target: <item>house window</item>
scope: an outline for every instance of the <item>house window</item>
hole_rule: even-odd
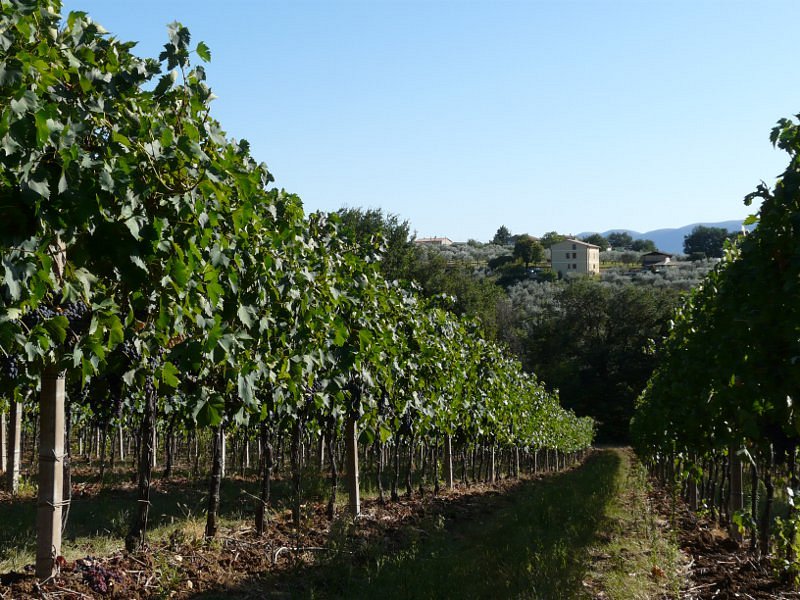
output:
[[[573,264],[572,267],[573,269],[577,269],[577,264]]]
[[[566,257],[567,259],[571,258],[570,255],[570,253],[568,252],[566,253]]]
[[[575,250],[576,250],[576,244],[572,244],[572,249]]]

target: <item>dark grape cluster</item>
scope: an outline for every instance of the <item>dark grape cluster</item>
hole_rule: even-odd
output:
[[[384,415],[388,414],[391,410],[391,400],[388,393],[384,389],[377,399],[377,409],[379,415]]]
[[[160,366],[164,361],[165,357],[167,353],[167,348],[162,346],[158,346],[155,351],[154,355],[151,359],[155,367],[156,366]]]
[[[153,374],[148,374],[145,378],[144,392],[146,398],[154,397],[157,395]]]
[[[10,355],[3,355],[0,359],[0,372],[5,379],[9,381],[16,381],[20,376],[20,366],[19,361],[16,356]]]
[[[55,310],[68,319],[69,323],[69,329],[76,334],[81,334],[88,330],[89,325],[91,321],[91,311],[89,306],[83,302],[71,302]]]
[[[313,400],[313,395],[321,391],[322,386],[319,380],[317,380],[311,385],[306,384],[304,387],[305,396],[307,401],[310,402]]]
[[[132,339],[127,339],[121,344],[120,351],[128,362],[128,365],[131,366],[138,363],[141,358],[141,354],[139,350]]]
[[[82,573],[83,580],[94,592],[106,595],[113,590],[115,583],[121,583],[122,579],[118,573],[111,572],[101,565],[98,560],[92,557],[87,557],[83,559],[76,560],[76,565]]]
[[[30,329],[59,315],[65,317],[69,323],[68,330],[77,335],[85,333],[89,326],[91,319],[91,311],[89,306],[85,302],[77,301],[60,306],[55,305],[51,302],[43,302],[36,308],[26,313],[21,319],[22,323],[29,329]]]
[[[92,378],[89,384],[84,388],[86,392],[82,399],[91,409],[99,423],[106,423],[113,415],[118,415],[121,409],[122,401],[123,380],[118,370],[110,370]]]
[[[83,386],[81,381],[78,378],[68,377],[65,384],[67,399],[71,402],[85,401],[88,392],[88,386]]]
[[[410,411],[408,411],[402,415],[400,426],[400,433],[403,435],[410,435],[413,430],[413,418]]]
[[[200,377],[196,373],[186,372],[182,374],[181,379],[185,387],[185,390],[189,393],[194,393],[198,391],[200,386]]]
[[[55,317],[57,313],[49,304],[42,303],[35,309],[24,314],[21,319],[22,323],[30,330],[39,324]]]

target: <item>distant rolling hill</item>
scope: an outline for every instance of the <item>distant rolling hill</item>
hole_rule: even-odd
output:
[[[698,225],[710,227],[721,227],[733,232],[741,231],[742,225],[742,220],[731,220],[727,221],[712,223],[708,222],[695,223],[678,228],[671,228],[659,229],[641,233],[636,231],[625,229],[612,229],[600,233],[604,236],[617,232],[627,232],[633,239],[649,239],[653,241],[658,249],[664,252],[678,254],[683,252],[683,243],[685,236],[691,233],[692,229]],[[577,235],[578,239],[596,232],[584,232]]]

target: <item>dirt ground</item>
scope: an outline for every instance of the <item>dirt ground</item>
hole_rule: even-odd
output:
[[[323,505],[311,507],[312,513],[305,516],[300,534],[292,526],[289,513],[274,515],[266,536],[257,536],[253,527],[243,526],[234,530],[223,528],[219,536],[209,543],[201,539],[190,539],[178,532],[169,540],[132,555],[120,553],[107,557],[89,557],[71,562],[60,559],[60,573],[54,580],[41,585],[36,582],[31,564],[22,571],[0,574],[0,599],[35,598],[73,600],[99,597],[132,599],[157,597],[181,599],[201,597],[204,592],[219,591],[228,597],[247,598],[240,583],[259,580],[259,586],[250,597],[292,597],[286,586],[298,580],[298,572],[332,549],[346,547],[349,552],[376,542],[384,547],[401,546],[409,539],[423,536],[429,523],[439,515],[451,522],[476,518],[483,512],[492,510],[490,500],[517,484],[509,479],[492,485],[477,485],[437,495],[416,493],[411,497],[382,505],[376,500],[365,501],[356,527],[347,527],[345,519],[328,522]]]
[[[676,527],[681,551],[686,555],[686,566],[687,580],[679,598],[697,600],[772,600],[786,598],[800,598],[800,594],[789,586],[780,582],[769,558],[757,559],[751,551],[747,542],[740,544],[736,542],[711,518],[700,518],[678,499],[675,504],[664,489],[655,488],[651,499],[665,518],[672,521],[674,512],[674,523]]]
[[[299,534],[292,525],[288,513],[273,516],[267,535],[261,537],[249,526],[223,530],[217,538],[210,542],[178,532],[169,539],[134,555],[120,553],[106,557],[88,557],[70,563],[60,558],[61,572],[54,580],[42,585],[37,583],[30,565],[22,571],[0,574],[0,599],[35,598],[73,600],[91,598],[202,598],[215,591],[230,598],[291,597],[291,587],[305,568],[333,549],[352,551],[378,542],[385,549],[400,547],[410,539],[424,536],[426,527],[432,520],[441,517],[453,522],[478,518],[481,513],[492,510],[493,499],[513,487],[516,482],[505,480],[493,485],[474,486],[434,496],[415,493],[413,497],[383,505],[375,500],[365,501],[357,527],[348,527],[345,520],[327,521],[323,505],[311,507]],[[699,518],[679,501],[674,505],[664,489],[654,489],[651,500],[665,519],[675,522],[681,550],[686,556],[687,581],[680,594],[680,598],[704,600],[800,598],[800,594],[777,580],[769,559],[756,560],[745,544],[740,546],[712,521]],[[259,586],[248,594],[241,583],[259,581]]]

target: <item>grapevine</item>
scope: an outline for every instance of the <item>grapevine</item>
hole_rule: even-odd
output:
[[[127,541],[130,551],[145,547],[155,439],[182,427],[215,442],[214,464],[209,477],[208,536],[214,535],[221,474],[220,448],[228,432],[263,439],[266,454],[271,433],[289,439],[298,520],[302,487],[299,447],[309,438],[347,446],[352,511],[358,512],[357,470],[360,447],[393,445],[398,465],[401,449],[409,460],[419,448],[448,448],[449,456],[505,452],[534,457],[542,451],[575,460],[592,444],[594,424],[569,412],[503,346],[485,340],[480,325],[447,311],[448,299],[422,300],[413,289],[383,277],[379,244],[372,252],[341,234],[337,215],[305,214],[299,197],[270,187],[273,175],[251,155],[247,142],[230,140],[211,114],[211,95],[203,66],[191,62],[211,58],[204,44],[192,48],[188,29],[173,22],[159,59],[142,59],[80,12],[61,19],[57,0],[13,1],[0,8],[0,29],[9,35],[0,52],[0,62],[23,65],[0,91],[0,194],[15,226],[0,225],[0,256],[5,267],[0,292],[1,369],[8,395],[21,400],[45,382],[68,382],[69,416],[107,425],[115,418],[138,426],[138,497]],[[104,594],[115,578],[87,558],[85,576]],[[267,505],[271,465],[263,458],[261,508]],[[46,69],[29,61],[42,49],[49,51]],[[39,407],[54,408],[56,392],[42,399]],[[330,467],[334,494],[338,466],[333,455]],[[82,93],[63,95],[63,85]],[[50,544],[37,555],[52,556]]]
[[[660,364],[642,395],[632,426],[640,453],[649,458],[662,477],[686,481],[687,496],[695,507],[704,504],[728,524],[737,540],[749,528],[751,549],[757,556],[771,554],[773,504],[779,500],[790,503],[797,491],[796,454],[800,438],[796,402],[799,379],[796,363],[800,350],[797,333],[800,322],[800,265],[794,258],[800,241],[800,181],[798,177],[798,122],[783,118],[772,132],[772,142],[789,153],[791,162],[772,190],[763,184],[745,199],[748,205],[755,199],[761,200],[760,212],[750,220],[759,224],[755,230],[727,246],[722,262],[712,271],[678,311]],[[729,469],[727,497],[711,497],[706,490],[716,490],[723,463]],[[749,490],[765,486],[764,498],[750,493],[749,503],[744,502],[746,493],[740,484],[744,465]],[[788,571],[798,570],[795,549],[783,547],[783,559]],[[799,520],[793,507],[789,521],[795,529]]]

